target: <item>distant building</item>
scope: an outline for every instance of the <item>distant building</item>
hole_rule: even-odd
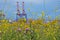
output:
[[[5,16],[3,11],[1,9],[0,12],[0,20],[6,19],[5,18]]]

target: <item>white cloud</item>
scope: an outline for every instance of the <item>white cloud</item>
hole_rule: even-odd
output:
[[[38,3],[41,3],[43,1],[41,0],[23,0],[26,2]]]
[[[39,4],[43,3],[45,1],[47,3],[48,1],[48,3],[52,0],[47,1],[49,0],[5,0],[5,1],[15,3],[18,1],[21,3],[23,1],[26,3],[28,3]]]
[[[42,3],[43,0],[13,0],[16,2],[17,1],[22,2],[23,1],[27,3],[33,3],[38,4]]]
[[[44,2],[45,1],[45,3],[47,3],[51,2],[53,0],[14,0],[12,0],[16,2],[17,1],[21,2],[24,1],[25,3],[29,3],[38,4],[44,3]]]

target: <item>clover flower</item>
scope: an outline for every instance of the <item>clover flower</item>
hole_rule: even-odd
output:
[[[16,29],[21,32],[21,28]]]

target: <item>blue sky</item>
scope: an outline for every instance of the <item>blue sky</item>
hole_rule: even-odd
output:
[[[4,0],[0,0],[0,10],[3,10],[5,14],[7,19],[11,19],[15,20],[16,18],[16,12],[17,14],[16,7],[16,2],[19,1],[20,3],[19,4],[21,9],[22,7],[21,5],[23,1],[25,2],[25,11],[27,15],[28,19],[29,18],[37,19],[39,15],[40,16],[41,16],[41,12],[44,11],[46,15],[45,18],[47,18],[47,16],[51,16],[53,20],[55,17],[55,16],[60,15],[60,7],[59,3],[60,5],[60,0]],[[30,12],[27,10],[30,9]],[[35,13],[34,15],[32,14]],[[45,2],[44,3],[44,1],[45,1]],[[20,11],[21,11],[21,10],[20,9]],[[56,11],[56,12],[55,13],[55,11]]]

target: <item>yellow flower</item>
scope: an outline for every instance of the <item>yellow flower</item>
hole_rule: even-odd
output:
[[[35,23],[35,21],[32,21],[32,25],[36,24]]]
[[[21,28],[23,25],[24,24],[20,24]]]
[[[1,30],[0,32],[1,34]]]
[[[57,20],[54,20],[50,23],[53,24],[57,24]]]
[[[39,29],[35,29],[35,32],[38,32],[36,33],[40,32]]]
[[[24,28],[25,27],[26,28],[30,28],[28,24],[25,24]]]

